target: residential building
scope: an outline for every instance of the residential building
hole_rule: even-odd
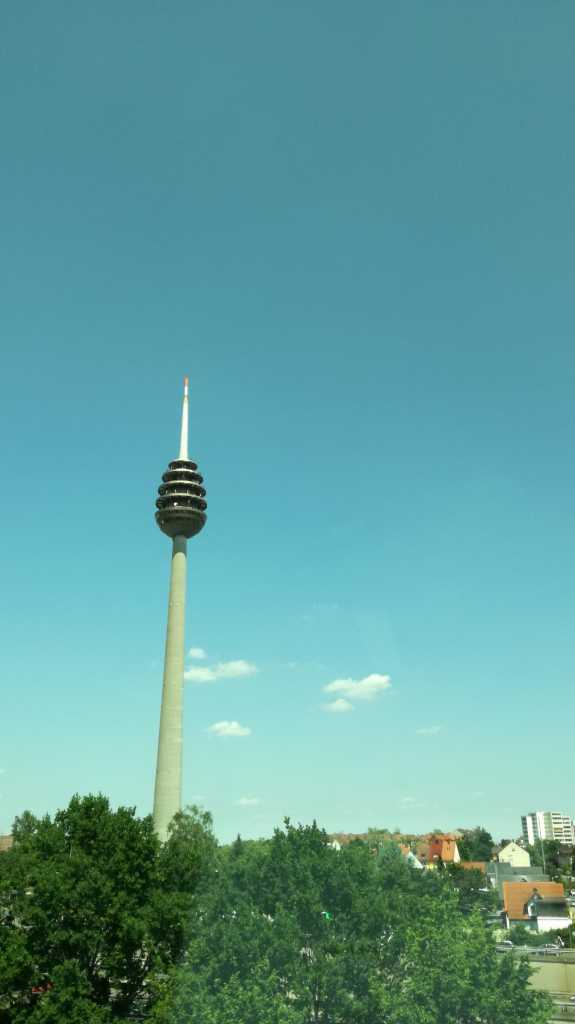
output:
[[[0,852],[5,852],[11,848],[13,844],[13,838],[11,834],[6,835],[0,835]]]
[[[505,927],[509,928],[517,924],[522,924],[535,930],[537,926],[537,917],[528,914],[528,903],[535,897],[546,900],[550,900],[554,905],[561,901],[565,903],[564,890],[560,883],[552,882],[539,882],[534,885],[532,881],[522,882],[512,882],[504,881],[503,886],[503,898],[504,910],[503,915]]]
[[[416,855],[413,853],[408,845],[400,843],[398,847],[405,861],[412,867],[418,870],[423,870],[423,865]]]
[[[531,862],[529,853],[515,842],[511,841],[500,850],[498,856],[499,863],[507,863],[514,867],[529,867]]]
[[[459,863],[461,859],[455,838],[452,834],[431,834],[425,844],[418,844],[417,856],[430,867],[435,865],[440,862],[447,863]]]
[[[532,883],[532,887],[540,882],[549,882],[549,877],[540,866],[514,867],[507,862],[490,861],[486,867],[486,874],[487,878],[493,887],[497,889],[501,896],[503,895],[503,886],[504,882],[528,882]]]
[[[530,845],[534,845],[539,840],[554,840],[564,843],[575,844],[575,827],[571,817],[560,812],[554,811],[533,811],[521,817],[523,837],[525,842]]]
[[[543,897],[536,890],[526,902],[526,909],[528,920],[527,926],[539,932],[570,928],[571,920],[566,898],[563,896]]]

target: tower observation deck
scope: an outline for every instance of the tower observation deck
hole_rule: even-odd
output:
[[[163,474],[156,501],[156,521],[161,530],[172,539],[172,552],[166,644],[154,798],[153,818],[155,830],[163,841],[167,838],[169,824],[175,814],[181,809],[182,763],[183,687],[184,663],[186,574],[187,566],[187,540],[200,532],[206,521],[206,492],[196,463],[188,458],[188,378],[185,378],[179,455]]]

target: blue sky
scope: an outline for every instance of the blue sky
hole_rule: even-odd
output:
[[[573,310],[575,6],[569,1],[304,3],[100,3],[91,7],[56,2],[14,6],[5,13],[0,70],[3,335],[0,417],[4,440],[1,616],[4,695],[0,750],[0,832],[23,809],[50,813],[76,792],[102,791],[145,814],[151,807],[169,570],[169,543],[153,524],[155,489],[177,446],[182,376],[192,377],[191,451],[205,476],[209,506],[208,526],[190,545],[188,644],[207,652],[195,668],[244,659],[258,671],[186,686],[184,796],[210,808],[220,837],[267,834],[284,816],[356,832],[375,825],[417,830],[484,824],[498,836],[519,832],[521,812],[541,807],[573,812],[574,433],[575,377]],[[220,737],[206,730],[221,721],[238,722],[250,735]],[[391,686],[365,684],[358,698],[352,682],[389,675]],[[324,709],[335,699],[354,705],[343,712]]]

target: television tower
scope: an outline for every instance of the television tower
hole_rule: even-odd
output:
[[[199,533],[206,521],[206,502],[202,476],[197,472],[198,466],[188,458],[188,377],[184,381],[184,390],[179,457],[170,463],[158,489],[156,521],[161,530],[172,539],[172,554],[162,696],[153,811],[154,828],[162,841],[167,838],[169,823],[181,807],[182,773],[182,740],[187,546],[187,540]]]

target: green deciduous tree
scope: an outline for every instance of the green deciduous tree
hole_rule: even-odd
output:
[[[110,1024],[112,1017],[109,1008],[97,1005],[93,1000],[91,987],[87,979],[75,961],[68,961],[54,968],[52,972],[52,988],[33,1000],[29,1006],[21,1010],[14,1018],[14,1024]]]
[[[462,860],[467,861],[489,861],[492,857],[494,842],[493,838],[489,832],[481,826],[480,826],[466,832],[462,837],[457,840],[458,849]]]
[[[284,1021],[288,1024],[441,1024],[543,1024],[548,1010],[545,998],[528,989],[525,969],[498,955],[480,914],[467,905],[462,914],[460,893],[455,888],[449,872],[424,872],[411,869],[397,852],[386,848],[376,857],[365,843],[353,843],[338,852],[329,847],[326,834],[314,825],[294,827],[288,820],[269,842],[235,844],[222,857],[217,882],[204,892],[194,908],[193,938],[184,963],[164,981],[152,1017],[156,1024],[255,1024]]]
[[[526,847],[530,857],[532,865],[544,867],[546,872],[552,877],[560,876],[561,870],[560,857],[561,845],[558,840],[541,840],[532,845]]]
[[[10,1005],[4,1008],[10,1022],[19,1010],[18,1023],[33,1012],[35,1021],[63,996],[57,987],[66,981],[67,1000],[73,1002],[72,965],[77,972],[78,1000],[87,998],[96,1005],[110,1008],[117,1017],[125,1016],[144,992],[146,980],[152,971],[165,969],[179,959],[189,938],[190,907],[201,877],[209,874],[207,863],[215,860],[215,845],[209,817],[194,810],[175,819],[168,841],[161,847],[149,817],[140,820],[129,807],[113,811],[104,796],[73,797],[68,807],[50,819],[25,814],[14,823],[14,847],[0,858],[0,974],[10,994]],[[55,987],[33,1007],[30,1001],[31,988],[50,978]],[[65,971],[57,986],[54,972]]]
[[[528,966],[498,955],[482,916],[481,876],[455,869],[420,872],[410,867],[392,842],[373,849],[369,843],[355,842],[337,852],[317,824],[294,826],[287,818],[270,840],[236,841],[226,850],[217,849],[209,815],[196,809],[175,817],[167,843],[159,845],[149,818],[138,819],[130,808],[112,811],[104,797],[76,798],[52,819],[23,815],[16,824],[14,848],[0,858],[0,982],[6,995],[0,1006],[1,1024],[102,1024],[136,1015],[150,1024],[437,1024],[544,1024],[548,1010],[545,998],[528,987]]]
[[[476,910],[486,915],[493,913],[499,909],[501,905],[499,894],[490,884],[481,870],[465,868],[458,864],[451,864],[446,866],[446,871],[450,878],[458,897],[459,907],[464,914]]]

